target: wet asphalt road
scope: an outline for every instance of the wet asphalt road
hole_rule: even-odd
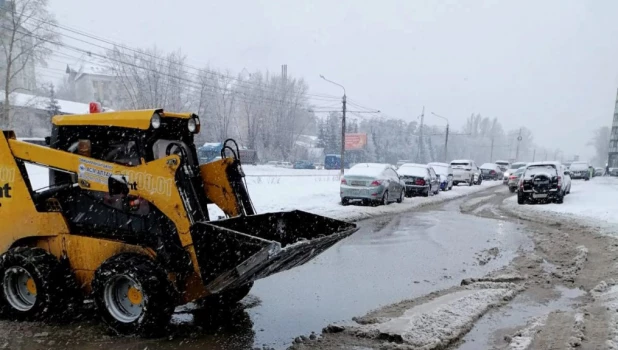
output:
[[[173,321],[176,329],[168,339],[119,338],[106,336],[101,326],[92,321],[62,326],[42,326],[22,323],[17,326],[23,328],[21,341],[9,341],[10,348],[32,349],[36,348],[137,349],[237,349],[267,346],[278,349],[287,347],[296,336],[318,332],[329,323],[349,321],[353,316],[361,316],[375,308],[456,285],[464,278],[481,276],[505,265],[523,248],[529,248],[532,244],[526,237],[522,228],[505,221],[483,218],[460,213],[459,206],[465,199],[449,202],[440,207],[359,222],[361,229],[304,266],[256,282],[251,294],[243,302],[243,306],[230,312],[199,312],[195,314],[184,311],[176,314]],[[487,257],[486,250],[498,247],[499,254],[486,263],[480,263],[478,256]],[[14,326],[3,322],[0,326],[0,348],[5,334],[3,330]],[[45,330],[51,334],[43,337],[28,337]],[[505,191],[500,187],[488,192]],[[486,191],[476,196],[488,195]]]

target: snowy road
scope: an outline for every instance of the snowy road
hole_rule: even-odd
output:
[[[84,321],[78,325],[30,326],[28,324],[0,323],[0,346],[5,339],[14,348],[46,348],[49,340],[66,348],[149,349],[240,349],[266,346],[278,349],[288,347],[296,336],[318,332],[332,322],[344,322],[381,306],[458,285],[463,278],[479,277],[508,264],[522,248],[529,249],[532,244],[516,224],[490,219],[486,219],[459,213],[459,206],[470,197],[453,201],[443,205],[359,222],[361,228],[357,233],[336,245],[307,265],[258,281],[249,296],[243,301],[244,307],[231,313],[179,312],[174,317],[174,330],[170,339],[148,340],[133,338],[121,338],[102,336],[104,328],[95,321]],[[505,189],[501,186],[480,193],[479,198]],[[38,332],[50,332],[45,338],[27,336]]]

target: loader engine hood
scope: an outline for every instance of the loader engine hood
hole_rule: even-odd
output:
[[[251,282],[306,263],[342,239],[357,231],[357,225],[297,210],[292,211],[243,216],[217,221],[196,223],[191,227],[191,231],[202,278],[206,289],[212,293],[218,293],[226,289],[236,288]]]

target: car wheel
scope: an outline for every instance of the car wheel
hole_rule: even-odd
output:
[[[473,186],[474,182],[474,178],[473,175],[470,179],[470,180],[468,184],[470,187]]]
[[[479,176],[477,183],[477,185],[481,185],[481,184],[483,180],[482,176]]]
[[[455,181],[453,182],[453,186],[458,186],[459,183]]]
[[[341,201],[341,205],[345,206],[349,205],[349,199],[347,198],[342,198]]]
[[[526,198],[524,194],[518,193],[517,200],[518,204],[521,205],[525,204],[526,200]]]
[[[511,193],[515,193],[516,189],[516,187],[509,187],[509,190]]]
[[[423,193],[423,197],[428,197],[430,193],[430,191],[428,188],[427,191]]]
[[[403,189],[400,194],[400,196],[397,200],[397,203],[402,203],[404,200],[405,194]]]
[[[565,195],[561,194],[555,199],[555,203],[560,204],[564,203],[563,202],[564,196]]]
[[[384,205],[388,205],[390,203],[388,199],[388,191],[385,191],[380,204]]]
[[[587,177],[586,176],[585,181],[589,181],[590,179],[591,178]]]

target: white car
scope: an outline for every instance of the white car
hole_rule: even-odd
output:
[[[446,163],[439,163],[435,162],[433,163],[429,163],[428,166],[432,167],[436,173],[436,174],[440,176],[440,189],[444,191],[451,190],[453,186],[453,171],[450,165]]]
[[[470,187],[474,184],[479,185],[482,183],[482,176],[480,170],[473,160],[453,160],[450,164],[452,168],[453,172],[453,185],[457,186],[460,183],[467,183]]]
[[[523,162],[516,162],[511,164],[508,170],[504,172],[503,177],[503,183],[506,185],[508,181],[510,175],[511,175],[518,169],[522,167],[524,167],[529,163]]]
[[[499,166],[502,171],[503,172],[507,171],[510,168],[511,164],[509,161],[503,160],[496,160],[494,163]]]

